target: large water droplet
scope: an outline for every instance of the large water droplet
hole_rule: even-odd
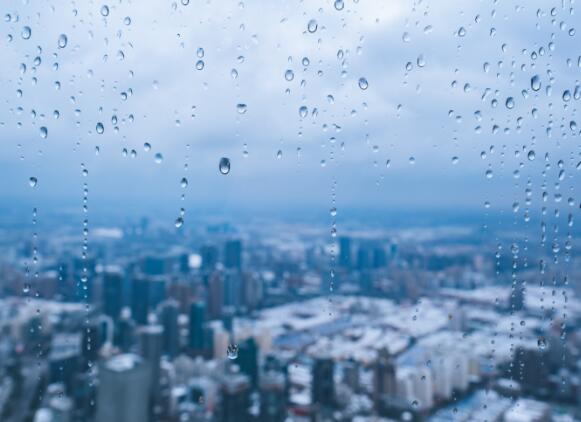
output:
[[[65,34],[61,34],[58,39],[58,47],[62,49],[63,48],[65,48],[68,42],[68,39],[66,35]]]
[[[311,19],[308,23],[307,28],[309,33],[314,33],[317,31],[318,25],[317,21],[315,19]]]
[[[96,132],[99,134],[103,134],[104,132],[104,127],[102,123],[100,122],[99,121],[96,125]]]
[[[100,10],[100,14],[105,17],[107,17],[109,14],[109,7],[107,5],[103,5]]]
[[[294,78],[294,72],[290,69],[289,69],[285,71],[285,75],[284,75],[286,80],[288,81],[292,81]]]
[[[531,89],[534,91],[539,91],[541,88],[541,80],[539,76],[540,75],[534,75],[531,79]]]
[[[46,139],[48,135],[48,129],[44,126],[40,128],[40,134],[41,138]]]
[[[308,112],[308,110],[306,106],[301,106],[299,109],[299,115],[301,118],[305,118],[307,116]]]
[[[511,109],[513,109],[515,105],[515,102],[513,97],[508,97],[505,102],[506,108]]]
[[[30,39],[31,35],[31,28],[28,26],[24,26],[21,31],[21,37],[26,40]]]
[[[162,163],[163,159],[163,155],[160,153],[156,153],[154,157],[155,163],[159,164]]]
[[[530,150],[527,155],[527,157],[529,161],[533,161],[535,159],[536,155],[534,150]]]
[[[344,0],[335,0],[334,5],[335,9],[338,11],[339,11],[343,10],[344,6]]]
[[[225,175],[229,173],[230,171],[231,164],[229,159],[225,157],[223,157],[220,159],[219,166],[219,170],[221,174]]]
[[[178,217],[177,219],[176,217],[175,224],[174,222],[176,228],[179,228],[183,226],[184,221],[182,217]]]
[[[188,186],[188,182],[187,178],[183,177],[180,182],[180,186],[183,188],[186,188]]]
[[[358,79],[358,85],[360,89],[365,90],[368,88],[368,82],[366,78],[362,77]]]

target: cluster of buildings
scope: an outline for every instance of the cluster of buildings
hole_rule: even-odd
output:
[[[514,271],[498,269],[498,262],[488,262],[475,245],[425,247],[426,243],[399,242],[365,234],[337,239],[337,259],[330,259],[328,246],[317,234],[299,232],[293,240],[281,242],[219,231],[206,237],[219,241],[200,243],[193,252],[188,248],[148,251],[134,258],[136,248],[153,240],[135,235],[124,241],[95,243],[96,254],[84,259],[65,253],[44,256],[27,274],[3,262],[0,307],[0,419],[10,421],[30,420],[39,422],[214,421],[442,421],[446,420],[535,421],[573,421],[580,413],[581,303],[569,284],[506,283]],[[534,280],[536,276],[524,269],[517,278]],[[161,237],[160,249],[175,241]]]

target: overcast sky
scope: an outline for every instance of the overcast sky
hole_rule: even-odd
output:
[[[1,2],[0,127],[0,200],[4,205],[25,202],[58,205],[81,204],[83,183],[88,183],[90,203],[121,209],[132,207],[197,210],[210,209],[330,209],[334,182],[338,209],[484,209],[483,204],[510,209],[515,201],[524,213],[527,182],[531,178],[532,209],[540,208],[543,179],[551,201],[556,192],[576,198],[572,188],[579,185],[579,130],[574,123],[578,104],[574,91],[581,74],[579,63],[581,20],[569,1],[463,1],[346,0],[335,7],[334,1],[188,1],[78,1],[39,1],[5,0]],[[222,176],[217,166],[222,156],[231,159],[231,173]],[[530,78],[539,74],[542,89],[533,91]],[[66,46],[58,47],[61,33],[67,37]],[[559,181],[559,159],[566,174]],[[37,178],[37,186],[29,187],[29,177]],[[307,107],[308,116],[301,116],[301,106]],[[185,177],[189,183],[184,189],[179,182]],[[48,129],[46,138],[41,137],[41,127]]]

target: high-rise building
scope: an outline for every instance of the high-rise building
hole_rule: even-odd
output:
[[[257,387],[259,374],[258,367],[258,346],[254,338],[251,337],[239,343],[237,363],[240,368],[240,371],[248,376],[253,389]]]
[[[324,357],[317,357],[314,361],[312,372],[312,400],[313,404],[323,407],[332,407],[336,405],[335,394],[334,371],[334,362],[332,358]]]
[[[225,375],[221,388],[221,422],[248,422],[250,419],[249,406],[250,408],[250,383],[247,376],[233,373]]]
[[[357,268],[360,270],[364,270],[372,268],[373,258],[372,251],[368,244],[361,244],[357,251]]]
[[[179,313],[179,304],[174,300],[170,299],[160,304],[159,311],[160,322],[163,327],[163,352],[172,358],[178,356],[180,349],[180,337],[178,321]]]
[[[160,392],[159,384],[160,374],[160,362],[162,354],[163,344],[163,327],[160,325],[147,325],[139,328],[139,338],[140,354],[148,363],[150,374],[150,390],[152,397],[157,398]]]
[[[241,269],[242,265],[242,242],[239,240],[230,240],[225,243],[224,260],[224,266],[229,269]]]
[[[108,269],[103,276],[103,312],[114,320],[118,319],[121,312],[123,296],[123,274],[118,270],[114,270]]]
[[[378,358],[374,365],[373,372],[373,377],[374,386],[373,391],[374,401],[377,407],[381,407],[381,403],[385,395],[392,397],[396,395],[397,391],[396,369],[395,364],[391,355],[387,349],[381,349],[378,354]]]
[[[132,316],[135,322],[141,325],[147,324],[149,312],[159,304],[166,299],[166,282],[164,278],[158,277],[150,277],[146,278],[137,278],[133,280],[132,287],[132,295],[131,306]]]
[[[286,393],[286,381],[283,373],[275,371],[269,371],[262,376],[260,382],[260,422],[284,422],[286,415],[286,404],[287,400]]]
[[[224,284],[224,300],[223,305],[231,307],[236,310],[240,310],[242,298],[242,283],[241,274],[238,272],[229,271],[225,273]]]
[[[201,267],[202,271],[210,272],[214,271],[218,263],[219,255],[218,249],[214,246],[210,245],[205,245],[200,248],[201,262]]]
[[[341,267],[350,268],[351,266],[351,239],[347,237],[341,237],[339,240],[339,264]]]
[[[189,340],[188,345],[192,352],[199,354],[203,352],[204,346],[204,325],[206,318],[206,308],[204,302],[195,302],[190,305],[189,322]]]
[[[97,407],[96,422],[114,422],[149,421],[149,406],[150,380],[151,372],[146,362],[136,355],[130,354],[123,354],[112,357],[101,364],[99,368],[99,384],[97,398]]]
[[[213,319],[220,318],[222,315],[222,310],[224,303],[224,282],[221,274],[217,273],[213,273],[210,277],[208,283],[208,293],[209,317]]]

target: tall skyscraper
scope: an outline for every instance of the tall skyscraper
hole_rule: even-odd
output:
[[[103,276],[103,312],[114,320],[116,321],[119,317],[121,312],[123,295],[123,276],[120,270],[108,269]]]
[[[243,298],[242,291],[242,284],[241,273],[232,271],[226,271],[224,279],[224,298],[223,305],[231,307],[235,309],[235,310],[239,310],[241,306],[241,302]]]
[[[217,273],[213,273],[210,277],[208,283],[208,291],[209,317],[213,319],[220,318],[222,315],[222,310],[224,303],[224,282],[221,274]]]
[[[226,268],[233,269],[241,269],[242,265],[242,242],[239,240],[228,240],[225,245],[224,260],[224,264]]]
[[[260,381],[260,422],[284,422],[286,415],[286,384],[284,374],[280,372],[270,371],[264,374]]]
[[[163,327],[160,325],[147,325],[139,328],[139,338],[140,354],[148,363],[150,374],[150,391],[153,398],[158,398],[160,391],[159,385],[160,371],[160,362],[162,354],[163,342]]]
[[[151,373],[147,363],[135,354],[123,354],[112,357],[101,364],[99,368],[99,384],[97,396],[97,407],[96,422],[110,422],[149,421],[149,401],[150,379]]]
[[[334,362],[332,358],[324,357],[317,357],[314,362],[312,372],[312,400],[313,404],[323,407],[332,407],[336,405],[335,395],[334,372]]]
[[[148,279],[139,278],[132,281],[131,298],[131,309],[132,319],[138,324],[143,325],[147,324],[150,307],[149,303],[150,301],[150,287]]]
[[[163,327],[163,352],[172,358],[178,356],[180,349],[180,337],[178,321],[179,313],[179,304],[174,300],[170,299],[160,304],[159,311],[160,322]]]
[[[397,394],[397,389],[396,368],[392,357],[387,349],[383,349],[379,351],[377,360],[375,363],[373,373],[374,379],[373,377],[374,386],[373,391],[374,401],[377,407],[381,407],[381,402],[384,396],[393,397]]]
[[[196,354],[202,353],[204,348],[204,325],[206,318],[206,308],[204,302],[195,302],[190,305],[189,322],[189,349]]]
[[[341,267],[350,268],[351,266],[351,239],[347,237],[341,237],[339,240],[339,264]]]
[[[201,261],[201,267],[202,271],[209,272],[214,271],[218,263],[219,255],[218,249],[212,245],[205,245],[200,248]]]
[[[258,379],[259,375],[258,366],[258,346],[254,338],[251,337],[239,343],[238,357],[236,361],[240,368],[240,371],[249,377],[252,387],[254,388],[258,387]]]
[[[226,375],[222,383],[221,390],[221,413],[221,422],[246,422],[250,421],[250,415],[249,411],[250,403],[250,384],[248,379],[245,375],[232,373]]]

